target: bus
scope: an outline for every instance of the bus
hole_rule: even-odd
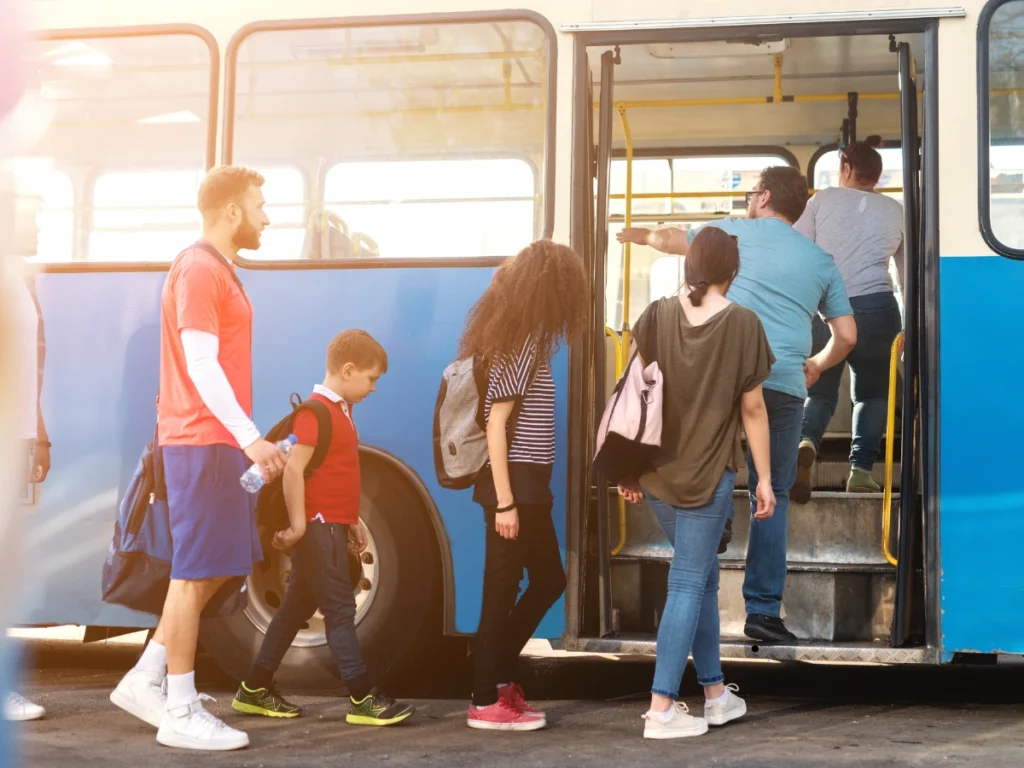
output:
[[[42,405],[52,444],[52,473],[22,500],[26,550],[21,625],[82,624],[87,640],[154,625],[154,617],[102,603],[99,580],[120,496],[156,420],[159,294],[170,260],[198,236],[195,190],[206,168],[239,163],[261,171],[271,224],[258,251],[242,252],[237,269],[254,306],[255,420],[265,430],[320,377],[326,341],[344,327],[364,327],[384,344],[392,364],[373,398],[358,409],[364,473],[362,511],[370,549],[352,562],[360,636],[378,664],[416,660],[439,638],[472,636],[481,606],[484,526],[469,493],[441,489],[432,470],[431,420],[440,375],[454,354],[465,317],[501,261],[538,237],[568,243],[582,256],[592,282],[592,321],[585,339],[558,354],[552,364],[558,390],[555,518],[569,586],[537,631],[559,648],[617,654],[653,654],[671,548],[646,506],[627,506],[590,468],[596,422],[621,366],[630,326],[650,301],[673,293],[681,282],[682,260],[614,240],[619,228],[644,222],[689,227],[745,211],[744,196],[765,166],[793,164],[815,189],[837,183],[838,149],[870,133],[885,138],[882,190],[903,202],[906,222],[904,332],[896,349],[881,495],[847,495],[842,484],[852,428],[848,393],[829,428],[809,505],[791,507],[784,615],[800,642],[768,646],[742,638],[747,492],[740,474],[733,541],[720,559],[724,658],[919,664],[997,660],[1024,653],[1024,496],[1010,466],[1024,414],[1010,404],[1024,373],[1015,329],[1024,285],[1024,0],[967,0],[958,6],[857,0],[836,11],[802,0],[687,4],[653,0],[531,0],[513,9],[498,0],[450,0],[427,11],[409,0],[377,0],[370,15],[337,16],[349,7],[322,0],[150,3],[115,0],[37,0],[31,4],[33,84],[53,117],[26,161],[42,192],[37,287],[47,339]],[[246,611],[202,626],[201,646],[227,673],[240,676],[258,646],[288,579],[288,558],[270,551],[250,579]],[[281,685],[318,688],[336,683],[320,617],[313,617],[284,660]]]

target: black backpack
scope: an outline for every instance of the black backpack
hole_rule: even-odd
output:
[[[307,480],[323,462],[329,448],[332,435],[332,424],[331,415],[327,405],[321,401],[313,399],[303,401],[298,394],[293,393],[290,398],[292,411],[271,428],[265,437],[268,442],[275,443],[286,438],[292,433],[296,416],[303,410],[311,410],[316,417],[318,426],[317,441],[313,454],[303,474]],[[282,476],[278,476],[259,490],[256,507],[257,523],[268,537],[290,525],[284,496]]]

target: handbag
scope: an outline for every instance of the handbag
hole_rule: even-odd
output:
[[[162,455],[156,433],[153,440],[145,446],[120,504],[111,542],[103,565],[101,587],[103,601],[145,613],[161,615],[170,582],[173,550]],[[240,612],[247,606],[246,577],[238,576],[227,580],[205,606],[201,616],[208,618],[223,617]]]
[[[662,299],[653,308],[642,345],[639,343],[606,406],[597,433],[593,470],[613,484],[636,480],[650,469],[661,445],[663,404],[663,376],[658,364],[657,321]]]

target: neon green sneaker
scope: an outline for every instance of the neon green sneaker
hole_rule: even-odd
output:
[[[387,726],[399,723],[411,716],[415,710],[412,705],[400,702],[380,693],[375,689],[359,701],[350,696],[350,709],[345,720],[350,724],[376,726]]]
[[[874,480],[868,471],[854,467],[851,470],[847,483],[847,492],[852,493],[877,493],[881,492],[881,488]]]
[[[269,717],[289,719],[299,717],[302,713],[301,708],[285,700],[276,690],[273,685],[253,690],[249,689],[243,680],[232,703],[232,708],[236,711],[246,714],[259,715]]]

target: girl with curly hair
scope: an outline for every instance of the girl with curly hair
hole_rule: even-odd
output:
[[[490,285],[469,314],[459,350],[460,358],[478,355],[489,362],[489,378],[484,404],[489,461],[476,479],[473,499],[483,507],[486,526],[486,550],[481,614],[475,642],[473,700],[466,720],[470,727],[488,730],[535,730],[546,726],[545,713],[528,705],[515,677],[518,656],[546,613],[562,593],[566,582],[552,515],[551,475],[555,457],[555,387],[550,368],[551,357],[563,343],[573,343],[582,333],[588,318],[589,290],[581,259],[568,247],[544,240],[532,244],[498,268]],[[517,601],[523,569],[528,573],[529,586]]]

